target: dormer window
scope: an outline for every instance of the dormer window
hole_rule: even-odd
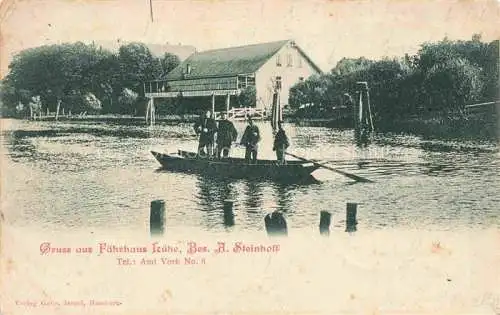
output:
[[[191,74],[191,69],[192,69],[190,64],[187,64],[186,67],[186,74]]]

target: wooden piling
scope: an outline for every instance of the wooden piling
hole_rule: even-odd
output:
[[[234,220],[233,205],[234,201],[229,199],[225,199],[227,200],[224,200],[224,204],[223,208],[224,212],[224,225],[227,226],[233,226],[234,224]]]
[[[275,211],[265,216],[264,222],[265,220],[265,227],[268,235],[271,236],[286,236],[288,235],[287,230],[287,224],[283,214],[278,211]]]
[[[329,212],[325,211],[321,211],[320,214],[320,222],[319,224],[320,234],[325,236],[329,236],[330,232],[331,216],[331,215]]]
[[[165,204],[164,200],[153,200],[152,202],[151,200],[150,215],[150,231],[151,235],[160,235],[164,233],[165,217]]]
[[[357,231],[357,221],[356,217],[357,213],[357,203],[347,203],[346,214],[346,232],[353,232]]]

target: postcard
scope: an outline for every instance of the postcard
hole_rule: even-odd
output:
[[[499,105],[499,73],[500,3],[493,1],[182,1],[148,0],[71,1],[61,0],[3,0],[0,4],[1,200],[0,313],[5,315],[46,314],[500,314]]]

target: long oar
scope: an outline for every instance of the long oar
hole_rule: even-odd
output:
[[[291,153],[286,152],[286,154],[296,158],[303,161],[309,162],[329,170],[333,171],[350,178],[359,182],[374,182],[368,179],[349,173],[333,168],[317,162],[301,157]]]

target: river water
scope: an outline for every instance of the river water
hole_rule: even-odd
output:
[[[290,230],[317,229],[320,211],[325,210],[334,214],[334,227],[341,228],[344,224],[346,202],[358,202],[358,230],[373,230],[397,228],[408,229],[454,230],[500,227],[499,188],[498,172],[500,161],[497,144],[488,142],[467,142],[422,139],[411,135],[376,135],[367,147],[359,148],[354,145],[352,131],[313,127],[299,127],[289,124],[285,126],[292,143],[291,152],[309,158],[335,162],[328,165],[371,179],[375,183],[355,183],[339,174],[323,169],[312,173],[319,182],[291,184],[208,178],[201,175],[164,172],[149,151],[174,152],[178,149],[192,150],[198,145],[190,124],[145,126],[89,121],[36,122],[12,120],[2,120],[2,209],[9,226],[33,226],[52,231],[105,229],[109,231],[145,231],[149,225],[149,204],[154,199],[165,199],[167,228],[194,228],[209,232],[225,231],[222,206],[225,198],[234,199],[235,224],[229,231],[255,232],[264,230],[263,221],[265,214],[275,209],[284,210]],[[259,158],[273,158],[271,129],[268,123],[260,122],[263,138]],[[243,148],[234,148],[232,156],[244,156]],[[236,123],[240,137],[245,125]]]

